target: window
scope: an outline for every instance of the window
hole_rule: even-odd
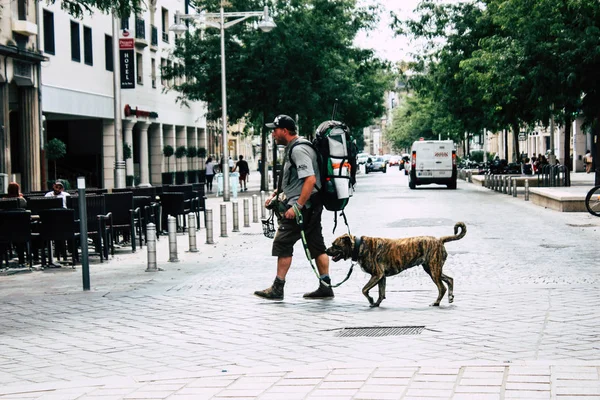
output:
[[[156,88],[156,60],[157,59],[153,58],[151,60],[151,74],[152,84],[152,88]]]
[[[18,0],[17,9],[18,19],[24,21],[28,20],[27,19],[27,9],[28,5],[27,0]]]
[[[162,38],[163,42],[168,43],[169,41],[169,17],[168,10],[164,8],[162,8]]]
[[[163,58],[161,58],[161,86],[165,87],[166,85],[166,81],[163,77],[164,71],[163,73],[165,66],[166,68],[166,60]]]
[[[53,13],[47,10],[43,10],[43,18],[44,40],[44,52],[55,55],[55,47],[54,24],[54,17]]]
[[[129,30],[129,16],[125,17],[122,17],[121,20],[121,29],[124,30]]]
[[[73,61],[79,62],[81,61],[80,46],[80,40],[79,23],[75,22],[76,21],[71,21],[70,27],[71,35],[71,56]]]
[[[105,66],[107,71],[112,71],[114,70],[113,61],[114,56],[113,55],[113,44],[112,37],[108,35],[105,35]]]
[[[167,69],[167,70],[172,71],[172,64],[171,60],[167,60],[167,65],[166,63]],[[173,80],[172,78],[166,81],[166,83],[167,87],[171,88],[173,84]]]
[[[143,57],[142,53],[136,53],[136,57],[137,77],[137,82],[139,85],[143,85]]]
[[[84,44],[84,63],[87,65],[93,65],[93,59],[92,36],[92,29],[89,27],[84,26],[83,28]]]

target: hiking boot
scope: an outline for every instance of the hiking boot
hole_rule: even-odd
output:
[[[255,291],[254,294],[255,295],[262,298],[272,300],[283,300],[284,296],[284,289],[285,281],[280,279],[276,277],[271,287],[261,291]]]
[[[333,289],[327,285],[332,283],[329,277],[323,279],[323,281],[319,281],[319,288],[312,292],[303,294],[303,297],[307,299],[324,299],[333,298],[334,296]]]

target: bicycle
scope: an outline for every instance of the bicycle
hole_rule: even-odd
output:
[[[587,194],[585,200],[585,204],[587,209],[589,213],[595,216],[600,217],[600,186],[596,186],[590,190]]]

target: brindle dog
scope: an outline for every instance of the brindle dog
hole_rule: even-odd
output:
[[[364,271],[372,276],[368,283],[364,287],[362,292],[367,298],[372,307],[378,307],[385,297],[386,277],[395,275],[405,270],[421,264],[438,288],[438,297],[432,305],[438,307],[447,289],[442,282],[446,282],[449,291],[448,295],[449,303],[453,303],[453,279],[443,273],[442,269],[447,256],[444,243],[461,239],[466,235],[466,225],[460,221],[454,225],[454,235],[437,238],[429,236],[423,236],[398,239],[377,238],[364,236],[359,238],[355,236],[346,234],[335,239],[326,252],[334,262],[351,258],[359,263]],[[376,284],[379,289],[379,297],[375,303],[369,292]]]

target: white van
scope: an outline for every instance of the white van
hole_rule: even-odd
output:
[[[454,144],[452,140],[445,140],[439,141],[432,140],[428,141],[415,141],[412,146],[409,180],[409,187],[414,190],[417,185],[432,184],[445,184],[450,189],[456,189],[457,181],[456,153],[454,148]]]

